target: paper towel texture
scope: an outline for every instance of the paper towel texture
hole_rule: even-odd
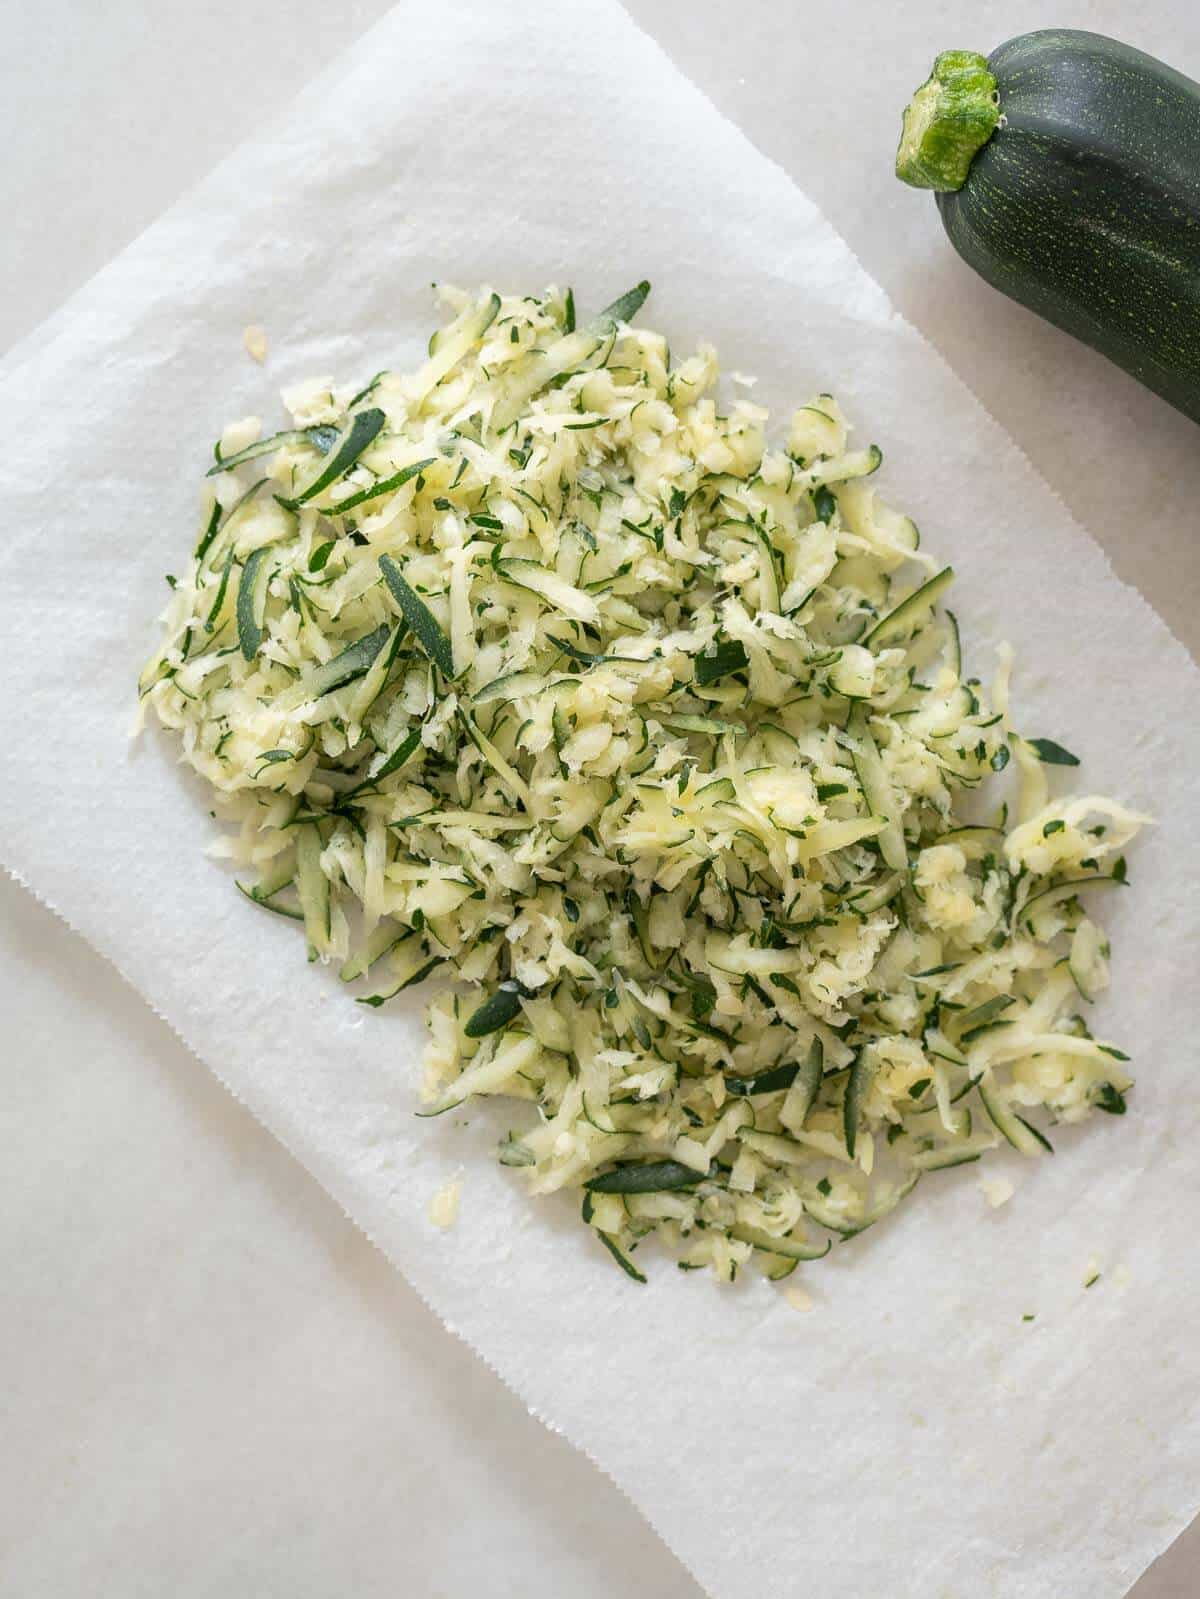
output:
[[[5,363],[1,650],[14,733],[0,856],[128,975],[193,1048],[311,1170],[436,1308],[532,1407],[612,1473],[704,1585],[725,1599],[822,1589],[826,1595],[1119,1595],[1195,1510],[1200,1461],[1192,1242],[1200,1197],[1192,1068],[1197,1031],[1194,801],[1200,673],[950,372],[891,308],[808,201],[714,112],[610,1],[399,8],[310,89],[265,139],[233,156]],[[656,284],[650,317],[680,348],[709,337],[777,411],[830,388],[887,456],[881,486],[957,569],[956,601],[975,670],[990,670],[989,640],[1016,645],[1018,721],[1080,753],[1087,782],[1159,818],[1132,858],[1133,886],[1108,913],[1117,985],[1101,1026],[1130,1050],[1138,1080],[1129,1115],[1060,1135],[1056,1160],[1013,1169],[1018,1195],[993,1214],[966,1173],[931,1181],[893,1224],[842,1248],[803,1278],[816,1309],[802,1317],[765,1283],[726,1292],[652,1259],[648,1289],[622,1278],[563,1207],[527,1201],[517,1177],[491,1165],[492,1117],[414,1121],[418,1009],[353,1007],[330,974],[306,967],[296,930],[248,907],[202,851],[213,833],[204,798],[157,735],[130,752],[124,734],[163,583],[193,531],[197,479],[225,419],[253,411],[273,421],[277,387],[317,372],[348,380],[416,362],[429,329],[431,279],[520,287],[572,281],[581,306],[598,306],[644,275]],[[467,1167],[460,1220],[449,1233],[428,1224],[428,1200],[460,1163]],[[259,368],[241,345],[247,323],[267,329],[271,354]],[[1085,1294],[1081,1278],[1092,1255],[1106,1274]]]

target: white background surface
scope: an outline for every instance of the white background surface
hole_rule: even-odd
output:
[[[254,1125],[102,962],[7,881],[0,887],[1,1147],[7,1204],[0,1208],[0,1257],[7,1273],[0,1324],[0,1594],[225,1594],[600,1595],[634,1591],[670,1599],[699,1591],[606,1480],[535,1421],[429,1314],[300,1170]],[[705,91],[810,192],[907,314],[941,347],[1133,580],[1196,651],[1200,561],[1195,523],[1200,467],[1194,428],[1099,361],[998,299],[954,260],[927,199],[899,188],[888,170],[899,109],[939,48],[965,44],[989,49],[1004,36],[1053,21],[1098,28],[1138,42],[1200,78],[1200,18],[1186,5],[1003,6],[874,0],[831,10],[740,0],[734,25],[727,7],[679,0],[629,0],[631,9]],[[234,144],[258,131],[294,89],[387,8],[383,3],[163,4],[53,0],[33,12],[5,0],[0,110],[4,131],[1,346],[19,338]],[[1200,1540],[1194,1532],[1135,1590],[1139,1599],[1195,1596]],[[821,140],[862,152],[862,188],[851,194],[822,191]]]

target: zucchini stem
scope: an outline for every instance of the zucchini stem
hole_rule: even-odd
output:
[[[902,131],[895,164],[896,175],[911,186],[945,192],[957,190],[964,186],[972,160],[994,132],[1001,118],[997,83],[984,56],[974,52],[957,50],[938,54],[928,79],[916,92],[903,114]]]

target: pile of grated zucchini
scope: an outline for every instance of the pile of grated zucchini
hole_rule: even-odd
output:
[[[516,298],[440,291],[452,314],[415,374],[382,373],[358,393],[316,383],[284,394],[294,425],[267,438],[254,417],[225,430],[207,479],[200,538],[166,610],[164,643],[142,674],[141,692],[236,828],[220,851],[257,875],[249,899],[303,924],[311,958],[335,963],[348,983],[369,975],[368,1005],[441,977],[428,1009],[427,1115],[500,1094],[514,1103],[500,1161],[524,1169],[534,1193],[583,1189],[582,1218],[631,1277],[638,1243],[658,1233],[684,1266],[731,1279],[750,1260],[777,1278],[890,1213],[926,1173],[976,1160],[1003,1141],[1032,1156],[1050,1148],[1044,1125],[1125,1109],[1126,1055],[1089,1032],[1084,1010],[1108,983],[1106,939],[1088,909],[1126,879],[1122,850],[1143,820],[1103,796],[1051,797],[1045,768],[1079,764],[1051,739],[1024,739],[1009,726],[1006,650],[990,693],[964,672],[956,623],[942,605],[951,578],[871,485],[880,451],[848,448],[846,419],[828,394],[796,411],[781,449],[766,446],[767,412],[744,397],[722,409],[710,347],[674,365],[663,336],[628,326],[649,289],[643,284],[580,324],[570,292]],[[975,792],[1009,764],[1014,808]]]

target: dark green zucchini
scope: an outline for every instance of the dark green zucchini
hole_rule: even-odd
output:
[[[1200,85],[1143,53],[1097,34],[1047,29],[1010,40],[986,58],[962,50],[944,53],[906,111],[895,170],[906,183],[935,190],[943,224],[957,252],[997,289],[1096,349],[1190,417],[1200,422]]]

